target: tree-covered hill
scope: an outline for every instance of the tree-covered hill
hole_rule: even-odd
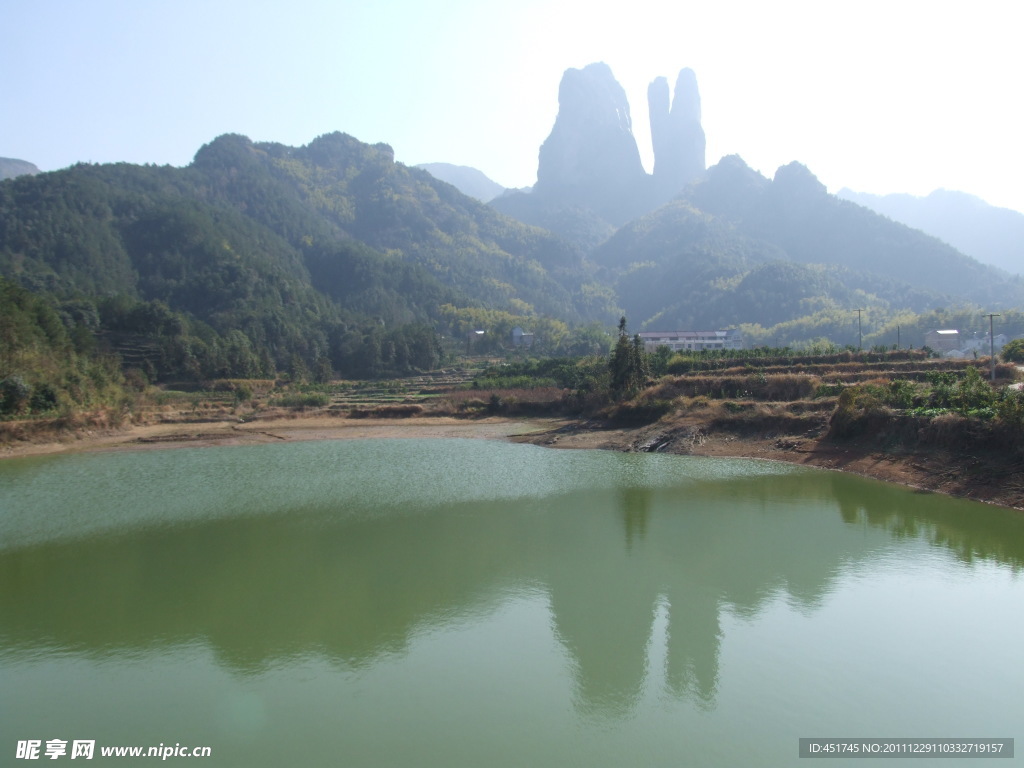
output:
[[[383,252],[397,251],[406,262],[420,266],[437,279],[488,306],[505,309],[524,302],[540,312],[570,318],[577,316],[573,292],[585,270],[580,252],[546,231],[511,220],[422,170],[394,163],[392,149],[384,144],[369,146],[341,133],[323,135],[305,147],[293,148],[267,143],[255,144],[240,136],[223,136],[199,150],[191,170],[201,176],[201,192],[211,201],[243,209],[248,216],[267,225],[295,247],[304,250],[349,238]]]
[[[908,286],[829,264],[803,264],[790,260],[786,251],[776,244],[744,235],[736,225],[678,200],[622,228],[592,255],[595,262],[605,267],[628,316],[647,328],[717,328],[748,324],[770,326],[833,308],[872,305],[923,311],[934,297]]]
[[[191,274],[198,265],[188,248],[211,248],[220,235],[235,252],[235,259],[258,261],[260,268],[308,283],[310,260],[324,278],[324,261],[332,253],[342,258],[371,249],[394,258],[382,260],[384,275],[400,263],[406,293],[414,272],[432,285],[445,284],[465,300],[502,309],[532,307],[570,320],[578,316],[574,295],[586,271],[580,253],[552,234],[511,220],[422,171],[396,164],[387,145],[369,146],[343,134],[330,134],[300,148],[254,143],[242,136],[223,136],[200,149],[193,164],[183,169],[125,165],[80,165],[59,172],[15,180],[0,189],[0,268],[30,285],[55,291],[112,292],[154,298],[147,275],[169,291],[165,270]],[[194,276],[194,286],[179,287],[175,301],[208,306],[207,298],[190,293],[217,276],[207,273]],[[319,288],[337,298],[347,292],[342,288],[320,284]]]
[[[488,308],[526,319],[545,316],[567,321],[613,313],[603,292],[586,289],[588,268],[578,251],[550,233],[507,218],[422,171],[396,164],[387,145],[369,146],[343,134],[329,134],[301,148],[256,143],[237,135],[222,136],[199,150],[192,165],[182,168],[128,165],[88,165],[0,182],[0,273],[44,298],[66,319],[69,330],[78,329],[143,363],[149,377],[273,374],[281,370],[329,370],[346,375],[371,375],[436,364],[436,341],[425,359],[404,350],[428,328],[448,333],[452,308]]]
[[[407,372],[439,362],[438,336],[463,339],[472,331],[489,330],[480,350],[496,351],[516,324],[537,332],[536,352],[574,349],[568,325],[592,320],[609,326],[624,310],[635,328],[686,330],[743,325],[752,340],[798,341],[826,337],[848,344],[851,309],[869,309],[867,334],[912,321],[909,314],[970,305],[996,311],[1024,306],[1024,283],[964,256],[935,239],[829,195],[806,168],[791,163],[769,181],[736,157],[725,158],[668,204],[613,231],[580,208],[551,208],[544,225],[566,236],[511,219],[422,170],[395,163],[392,149],[333,132],[298,148],[225,134],[199,149],[192,164],[183,168],[123,164],[87,165],[0,182],[0,275],[38,298],[60,319],[75,354],[86,357],[112,351],[150,380],[272,375],[288,371],[301,376],[374,376]],[[36,374],[4,369],[0,379]]]
[[[907,194],[892,194],[881,196],[841,189],[836,195],[842,198],[871,209],[894,220],[937,237],[970,256],[1014,274],[1024,273],[1024,214],[1014,210],[994,206],[975,196],[962,192],[940,189],[934,191],[925,197],[918,197]]]
[[[0,418],[27,414],[55,414],[61,411],[117,405],[123,396],[123,377],[117,359],[95,353],[91,334],[69,332],[66,324],[47,298],[30,292],[0,276]]]
[[[871,308],[879,326],[896,316],[954,306],[1009,308],[1024,305],[1024,283],[965,256],[942,242],[826,193],[824,187],[800,164],[782,167],[772,182],[751,169],[738,157],[725,158],[672,202],[624,226],[589,255],[602,268],[627,316],[643,327],[661,329],[716,328],[746,324],[754,334],[777,325],[786,342],[832,334],[836,341],[849,341],[849,312],[854,308]],[[835,339],[837,324],[848,327]]]
[[[855,272],[877,275],[881,279],[905,283],[924,292],[957,300],[997,305],[1019,304],[1024,298],[1024,282],[966,256],[939,240],[828,193],[825,188],[807,168],[797,162],[781,167],[771,181],[749,168],[738,156],[724,158],[681,195],[693,206],[732,223],[744,235],[773,244],[783,250],[789,259],[798,263],[839,265]]]

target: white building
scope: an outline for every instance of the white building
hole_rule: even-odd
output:
[[[991,342],[987,333],[983,336],[967,340],[956,350],[949,351],[945,356],[960,358],[987,356],[993,351],[998,354],[1009,340],[1005,334],[996,334]]]
[[[950,330],[933,330],[926,333],[924,339],[925,345],[936,352],[943,354],[960,349],[960,334],[958,330],[948,329]]]
[[[712,331],[672,331],[642,332],[638,334],[644,344],[646,351],[653,351],[664,345],[673,351],[737,350],[743,348],[743,341],[742,334],[738,328]]]

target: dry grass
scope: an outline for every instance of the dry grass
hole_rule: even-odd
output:
[[[549,415],[573,409],[569,391],[554,386],[528,389],[480,389],[452,391],[438,398],[431,403],[430,413],[434,415],[462,416],[491,415],[527,416],[534,415]]]
[[[784,374],[750,374],[743,376],[696,375],[666,378],[645,393],[652,399],[674,399],[678,397],[732,399],[742,398],[763,401],[786,402],[812,397],[822,381],[818,376],[788,373]]]
[[[370,408],[353,408],[348,413],[348,417],[353,419],[366,418],[409,418],[423,415],[424,411],[423,405],[415,404],[396,404],[394,405],[383,405]]]
[[[100,432],[121,427],[130,418],[128,413],[111,409],[103,408],[66,416],[41,419],[37,418],[0,421],[0,445],[11,444],[22,442],[36,442],[49,439],[58,440],[79,433]]]

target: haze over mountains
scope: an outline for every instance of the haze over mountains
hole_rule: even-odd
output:
[[[590,248],[607,237],[612,230],[666,202],[705,170],[705,139],[700,123],[700,102],[694,72],[685,69],[679,73],[671,105],[667,81],[662,76],[652,82],[648,93],[655,162],[653,175],[645,172],[633,131],[630,108],[624,91],[606,64],[596,63],[581,69],[569,69],[563,76],[559,90],[559,109],[552,131],[539,150],[537,182],[529,192],[512,192],[492,201],[495,208],[525,222],[544,227]]]
[[[508,194],[492,201],[493,206],[524,221],[544,226],[576,243],[596,264],[628,316],[645,328],[721,327],[739,322],[767,327],[806,318],[799,336],[836,334],[837,314],[852,306],[869,306],[889,315],[903,309],[918,312],[962,302],[1020,305],[1021,285],[940,241],[832,196],[805,166],[795,162],[778,169],[772,181],[751,169],[737,156],[726,157],[706,172],[697,80],[689,69],[680,72],[669,108],[667,80],[656,78],[648,92],[655,160],[654,173],[648,176],[641,167],[624,96],[606,65],[592,65],[581,70],[568,70],[561,84],[558,119],[539,153],[538,182],[532,191]]]
[[[1015,309],[1024,305],[1024,284],[938,240],[829,193],[806,167],[791,162],[768,180],[734,155],[707,169],[696,77],[689,69],[679,73],[671,96],[667,79],[654,79],[648,93],[655,161],[651,174],[642,167],[625,94],[606,65],[594,64],[563,75],[554,127],[538,153],[538,179],[532,190],[507,192],[486,205],[424,170],[395,163],[392,148],[332,132],[298,148],[226,134],[201,147],[189,167],[88,165],[0,182],[0,274],[48,300],[69,331],[139,352],[152,376],[272,375],[275,370],[319,367],[347,375],[398,373],[429,366],[437,352],[424,333],[460,338],[473,329],[487,329],[486,344],[501,346],[516,323],[537,333],[539,352],[595,351],[574,327],[593,321],[612,328],[623,311],[634,329],[696,329],[742,325],[750,341],[785,343],[826,337],[843,344],[857,339],[851,309],[867,309],[868,331],[884,341],[887,328],[941,308]],[[433,171],[466,185],[482,181],[472,170],[435,165]]]
[[[855,192],[845,188],[837,192],[838,196],[873,210],[890,218],[938,237],[964,253],[1015,274],[1024,273],[1024,214],[1009,209],[992,206],[975,196],[962,192],[943,190],[936,190],[924,198],[905,194],[876,195]]]
[[[454,186],[464,194],[486,203],[504,193],[506,189],[489,178],[482,172],[474,168],[446,163],[428,163],[415,166],[430,173],[436,178]]]
[[[705,138],[701,123],[700,97],[695,74],[687,68],[679,73],[670,102],[668,80],[661,76],[651,82],[647,95],[655,163],[651,176],[642,169],[626,96],[606,64],[595,64],[565,72],[559,91],[559,112],[552,132],[540,149],[537,185],[529,191],[510,190],[500,198],[484,174],[470,176],[474,169],[440,170],[435,174],[464,191],[525,222],[548,228],[587,248],[605,240],[617,226],[670,200],[705,171]],[[994,207],[969,194],[939,190],[924,199],[903,195],[876,196],[843,189],[837,195],[947,242],[968,256],[1017,274],[1024,270],[1024,214]]]

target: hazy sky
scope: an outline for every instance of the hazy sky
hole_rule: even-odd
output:
[[[201,145],[226,132],[242,133],[256,140],[301,145],[326,132],[341,131],[367,142],[388,142],[403,163],[449,162],[478,168],[505,186],[526,186],[535,181],[538,150],[556,117],[558,84],[565,69],[605,60],[627,92],[640,151],[651,170],[646,91],[649,81],[690,66],[696,73],[702,99],[709,165],[732,153],[770,177],[779,165],[798,159],[834,192],[845,186],[864,192],[926,194],[937,187],[966,191],[997,205],[1024,211],[1024,107],[1020,88],[1024,65],[1019,2],[871,0],[848,2],[633,0],[606,5],[589,0],[383,0],[360,2],[349,0],[0,0],[0,73],[0,156],[25,159],[48,171],[80,161],[187,165]]]

